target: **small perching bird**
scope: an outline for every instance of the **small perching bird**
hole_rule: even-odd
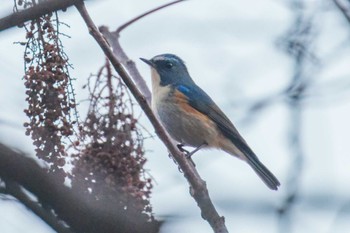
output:
[[[156,56],[149,60],[143,58],[139,58],[151,67],[152,85],[152,107],[162,123],[171,136],[179,143],[179,148],[183,150],[181,146],[191,146],[197,148],[187,155],[190,156],[197,151],[203,148],[215,148],[220,149],[247,162],[270,189],[277,190],[280,183],[274,175],[260,162],[258,158],[248,145],[228,118],[205,92],[199,87],[195,83],[190,76],[185,64],[178,56],[171,54],[164,54]]]

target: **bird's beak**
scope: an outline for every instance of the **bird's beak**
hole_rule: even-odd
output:
[[[140,60],[141,60],[147,64],[152,67],[154,67],[154,63],[150,60],[148,60],[144,58],[140,58]]]

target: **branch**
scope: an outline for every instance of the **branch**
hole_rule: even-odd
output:
[[[333,0],[333,1],[335,4],[343,14],[348,22],[350,23],[350,11],[349,7],[346,7],[341,1],[337,0]]]
[[[140,218],[141,214],[130,209],[126,212],[120,204],[117,196],[115,201],[98,201],[85,195],[81,195],[79,191],[68,188],[60,182],[60,178],[40,167],[35,161],[23,155],[8,148],[0,143],[0,178],[8,180],[19,184],[37,197],[40,203],[44,203],[51,207],[60,219],[66,222],[71,228],[73,232],[96,233],[96,232],[113,233],[131,232],[144,233],[158,232],[159,227],[158,223],[147,223]]]
[[[119,60],[113,53],[108,44],[103,36],[98,30],[88,13],[83,2],[79,2],[76,6],[87,26],[90,33],[99,45],[111,63],[131,92],[148,118],[155,129],[158,136],[163,142],[178,164],[190,185],[190,190],[200,209],[203,218],[208,221],[215,233],[221,233],[228,232],[224,222],[224,218],[219,216],[209,196],[206,184],[201,178],[192,164],[177,148],[171,141],[171,140],[164,129],[155,116],[150,107],[150,106],[145,98],[135,85]]]
[[[39,1],[42,2],[32,7],[26,9],[19,12],[12,13],[12,14],[0,19],[0,32],[9,28],[21,25],[27,21],[38,18],[43,15],[56,11],[60,10],[65,9],[79,2],[79,0],[48,0],[44,1]]]

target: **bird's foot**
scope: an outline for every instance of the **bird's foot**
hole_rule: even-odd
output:
[[[178,149],[182,152],[186,154],[191,153],[189,151],[183,148],[185,146],[182,144],[177,144]]]
[[[183,148],[185,146],[182,144],[177,144],[178,149],[185,155],[188,160],[189,158],[189,160],[195,168],[195,166],[196,166],[194,162],[191,157],[194,153],[193,152],[189,152],[189,151]]]

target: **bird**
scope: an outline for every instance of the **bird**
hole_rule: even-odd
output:
[[[210,149],[212,148],[222,150],[248,163],[255,172],[270,189],[277,190],[280,185],[279,181],[258,158],[229,119],[208,94],[197,85],[191,77],[185,63],[181,58],[173,54],[168,53],[155,56],[151,59],[139,58],[151,67],[152,97],[151,107],[162,124],[174,140],[179,143],[178,147],[182,152],[186,151],[183,146],[195,147],[193,151],[187,154],[189,158],[196,152],[202,149]]]

